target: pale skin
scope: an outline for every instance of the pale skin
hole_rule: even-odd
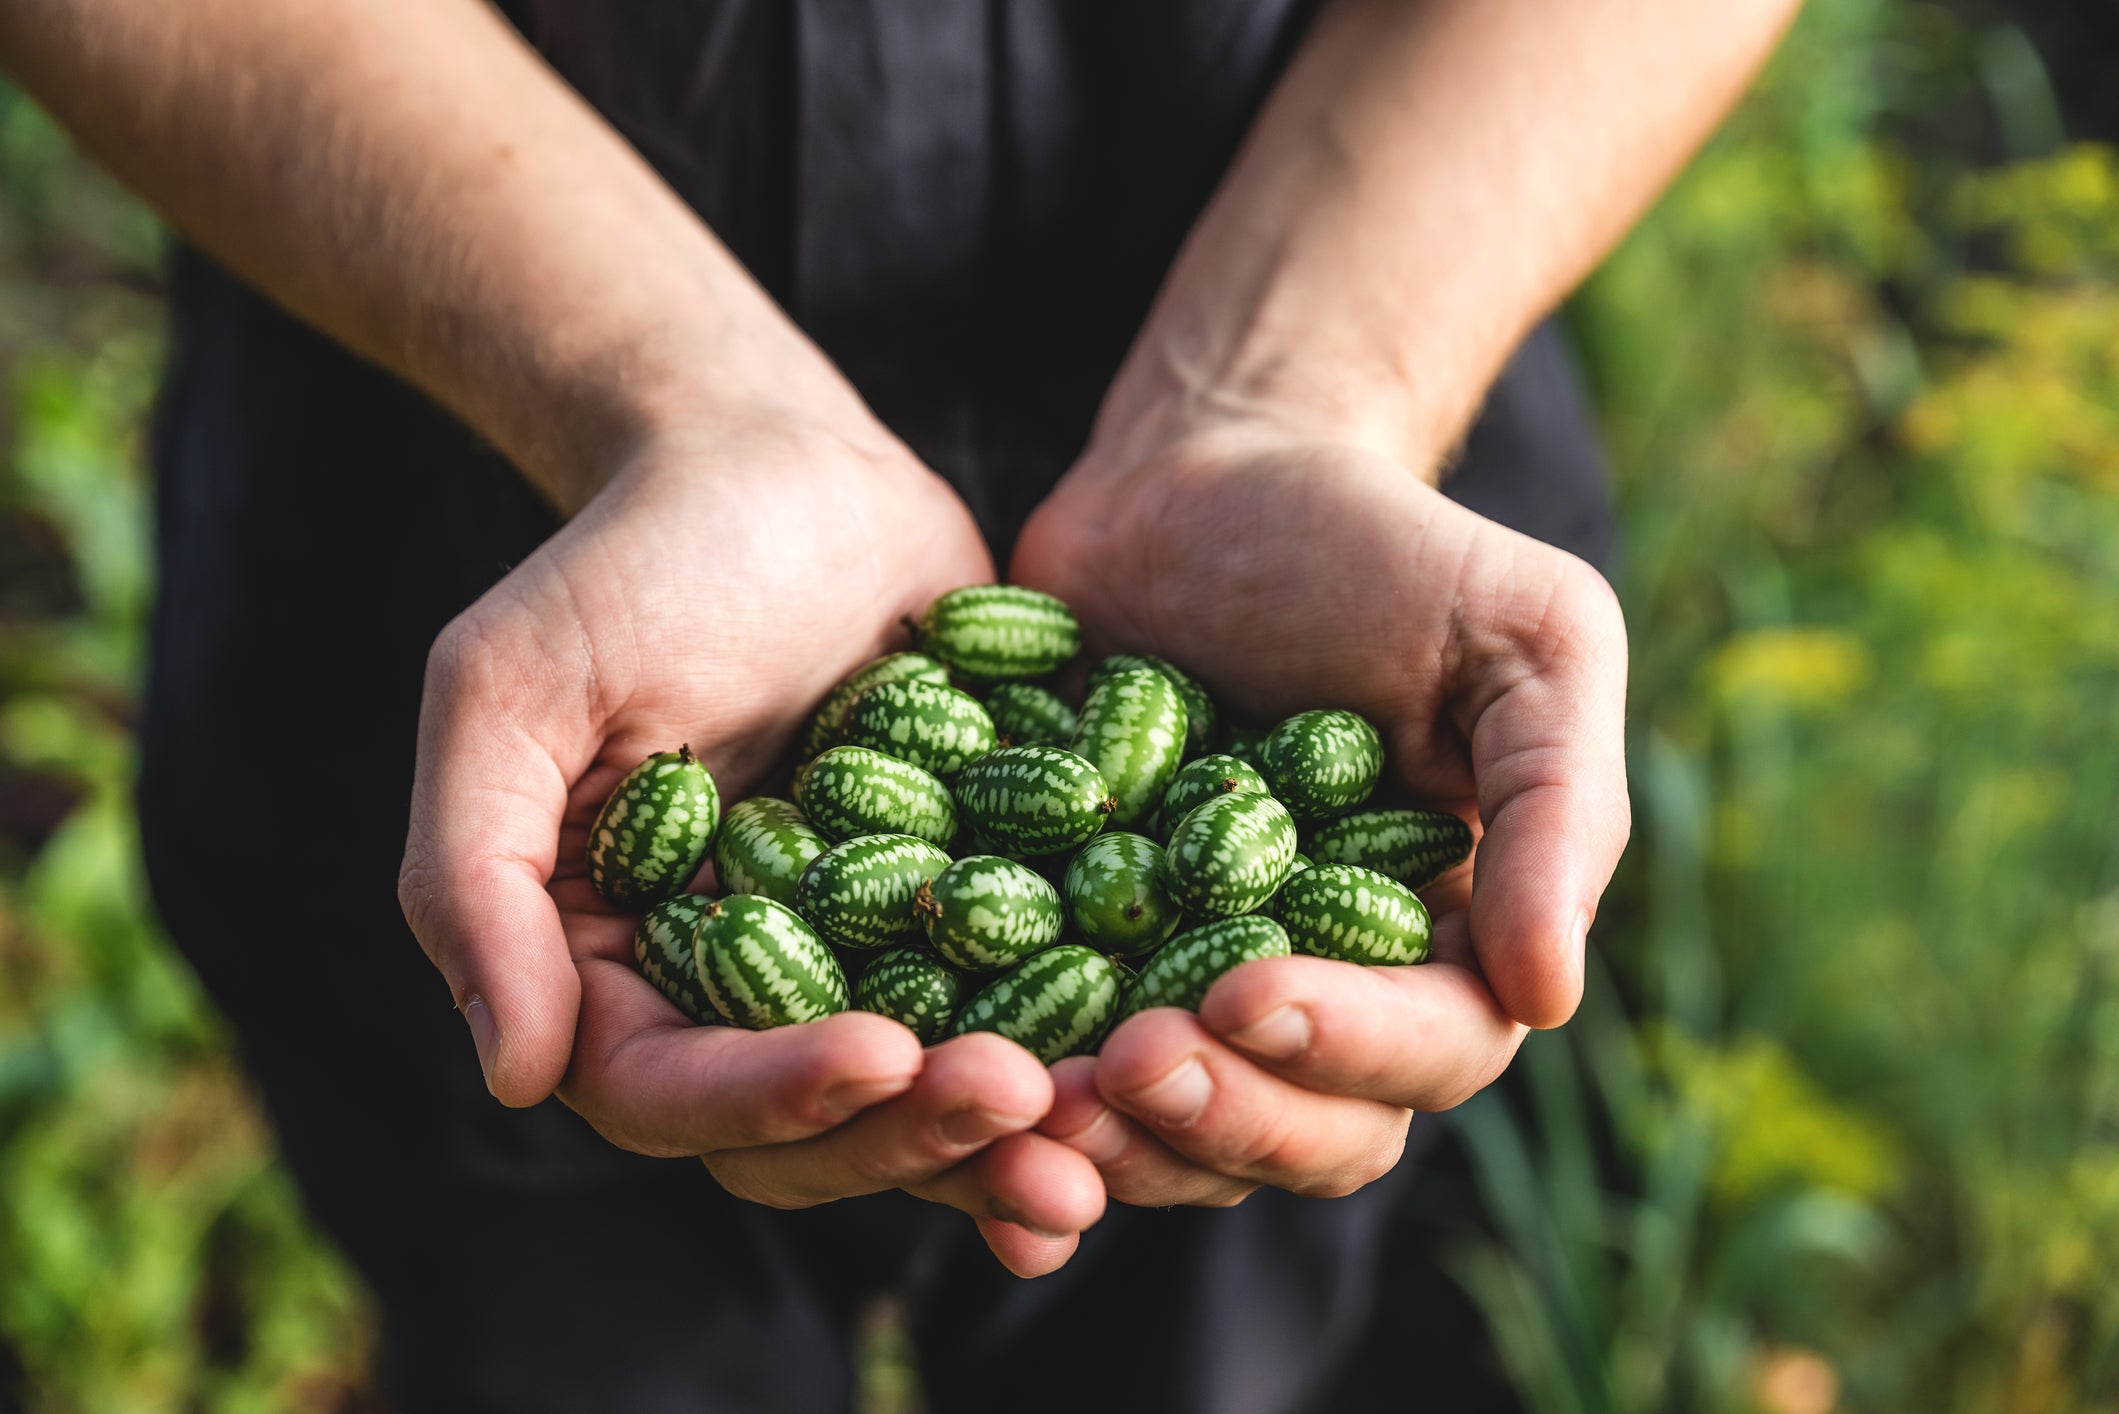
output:
[[[892,643],[895,622],[947,587],[996,577],[970,517],[642,162],[476,0],[18,0],[0,8],[0,64],[185,232],[293,312],[435,396],[504,451],[569,520],[557,535],[448,627],[430,655],[401,901],[464,1016],[493,1095],[517,1106],[558,1094],[612,1141],[650,1154],[695,1155],[735,1194],[784,1208],[899,1187],[966,1211],[1009,1269],[1031,1276],[1061,1266],[1107,1202],[1231,1204],[1261,1184],[1321,1195],[1350,1192],[1389,1170],[1413,1112],[1454,1106],[1502,1073],[1528,1028],[1561,1024],[1580,998],[1585,932],[1629,831],[1621,739],[1626,643],[1615,600],[1587,565],[1455,507],[1433,485],[1508,352],[1619,237],[1733,101],[1795,11],[1795,1],[1338,0],[1308,38],[1171,273],[1079,461],[1030,523],[1009,571],[1077,606],[1095,644],[1168,653],[1256,717],[1323,703],[1360,709],[1382,728],[1404,786],[1482,822],[1476,865],[1436,886],[1437,960],[1417,969],[1366,969],[1305,957],[1248,964],[1216,985],[1198,1014],[1154,1010],[1050,1072],[1009,1041],[976,1035],[924,1050],[897,1024],[858,1013],[772,1033],[692,1028],[630,967],[630,921],[601,906],[582,875],[585,824],[627,766],[688,740],[733,799],[749,791],[834,679]]]

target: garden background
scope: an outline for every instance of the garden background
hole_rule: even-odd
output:
[[[2100,3],[2029,6],[1814,0],[1760,90],[1570,309],[1601,408],[1624,507],[1620,584],[1635,648],[1630,724],[1637,835],[1603,919],[1583,1017],[1530,1042],[1509,1083],[1461,1110],[1456,1155],[1420,1183],[1409,1218],[1492,1333],[1491,1360],[1534,1414],[1825,1414],[1829,1409],[2041,1414],[2119,1407],[2119,153],[2119,11]],[[0,1406],[48,1412],[369,1408],[373,1323],[356,1281],[307,1223],[221,1025],[152,922],[134,853],[130,738],[151,580],[142,443],[160,357],[162,240],[153,220],[85,166],[33,106],[0,90]],[[868,1369],[872,1412],[916,1408],[916,1379],[882,1342]]]

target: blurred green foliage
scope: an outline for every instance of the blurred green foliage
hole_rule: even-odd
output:
[[[1540,1414],[1891,1409],[2059,1414],[2119,1405],[2119,823],[2119,155],[2065,142],[2038,54],[2019,32],[1905,0],[1814,0],[1761,89],[1574,305],[1624,497],[1621,585],[1633,632],[1636,843],[1612,892],[1582,1018],[1527,1045],[1512,1084],[1460,1113],[1483,1207],[1450,1256],[1524,1405]],[[53,1411],[344,1407],[362,1400],[374,1325],[354,1281],[305,1221],[220,1025],[150,922],[131,832],[129,739],[149,578],[140,442],[159,353],[154,223],[82,166],[34,109],[0,94],[0,1103],[0,1402]]]
[[[193,977],[155,928],[139,865],[130,798],[131,739],[152,570],[141,446],[160,356],[160,234],[146,213],[86,168],[36,109],[0,91],[0,627],[0,1406],[49,1411],[276,1410],[341,1407],[365,1385],[373,1324],[343,1263],[310,1231],[228,1039]]]
[[[2119,725],[2119,153],[2063,143],[2036,55],[2014,30],[1977,27],[1936,6],[1816,0],[1753,99],[1576,302],[1573,323],[1595,378],[1624,498],[1621,588],[1631,627],[1636,840],[1597,937],[1606,967],[1577,1026],[1527,1045],[1513,1093],[1463,1116],[1492,1230],[1459,1248],[1455,1269],[1493,1323],[1506,1373],[1534,1411],[2075,1411],[2119,1407]]]

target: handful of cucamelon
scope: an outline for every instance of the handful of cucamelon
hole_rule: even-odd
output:
[[[856,1008],[896,1018],[928,1043],[974,1030],[998,1031],[1049,1062],[1094,1050],[1116,1021],[1150,1006],[1197,1008],[1215,979],[1244,961],[1299,952],[1369,965],[1417,964],[1427,957],[1431,921],[1416,892],[1470,854],[1470,829],[1449,812],[1364,808],[1384,769],[1382,741],[1370,722],[1343,709],[1300,712],[1262,733],[1229,721],[1200,683],[1160,658],[1117,654],[1095,665],[1078,708],[1049,683],[1079,653],[1079,627],[1064,603],[1029,589],[987,584],[941,595],[917,622],[918,648],[868,662],[830,692],[803,734],[791,800],[757,796],[722,810],[711,775],[685,748],[648,758],[626,776],[603,807],[589,838],[591,880],[618,907],[645,910],[634,937],[641,972],[694,1021],[766,1029]],[[683,893],[710,854],[722,898]]]

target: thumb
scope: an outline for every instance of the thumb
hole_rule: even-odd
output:
[[[504,1105],[531,1106],[550,1095],[567,1069],[579,1003],[579,981],[548,884],[568,795],[564,773],[532,728],[537,708],[522,701],[523,672],[507,672],[507,653],[460,619],[440,635],[429,658],[422,703],[408,840],[399,883],[400,904],[420,945],[445,977],[469,1029],[488,1088]],[[514,696],[503,696],[502,683],[513,684]]]
[[[1469,685],[1476,708],[1469,730],[1483,832],[1476,855],[1470,930],[1481,968],[1504,1010],[1522,1025],[1551,1028],[1569,1019],[1581,997],[1586,931],[1631,832],[1623,738],[1627,648],[1618,602],[1601,576],[1570,556],[1533,612],[1518,616],[1524,632],[1504,635],[1506,649],[1472,655],[1486,680]]]

